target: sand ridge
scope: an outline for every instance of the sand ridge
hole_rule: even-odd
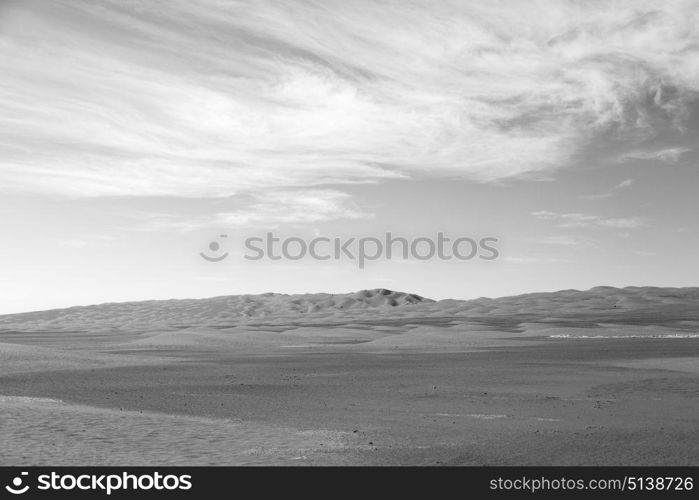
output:
[[[294,319],[309,323],[328,322],[342,324],[353,319],[363,320],[368,313],[372,319],[431,318],[477,318],[525,321],[590,321],[594,315],[594,324],[601,322],[631,323],[670,322],[694,328],[699,320],[699,288],[628,287],[621,289],[610,287],[598,287],[585,291],[569,290],[547,293],[537,293],[493,299],[455,300],[451,299],[436,301],[413,294],[385,289],[366,290],[345,294],[308,294],[296,295],[274,294],[226,296],[203,299],[188,299],[114,303],[0,316],[0,331],[37,331],[129,330],[167,328],[171,329],[209,326],[224,327],[242,324],[271,323]]]

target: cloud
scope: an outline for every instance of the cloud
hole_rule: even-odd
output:
[[[633,179],[626,179],[622,181],[613,189],[624,189],[630,187],[634,183]]]
[[[148,230],[161,229],[190,231],[205,228],[233,228],[251,226],[275,227],[280,224],[307,224],[342,219],[364,219],[373,217],[373,214],[364,211],[353,202],[349,194],[335,190],[325,189],[315,189],[313,190],[277,190],[251,194],[236,201],[238,206],[234,208],[217,212],[210,216],[175,215],[159,213],[139,214],[139,219],[144,219]]]
[[[562,246],[571,246],[578,245],[580,242],[578,238],[573,237],[565,235],[557,235],[553,236],[547,236],[535,239],[537,242],[542,244]]]
[[[633,160],[653,160],[671,163],[678,162],[682,155],[691,151],[691,148],[681,147],[673,147],[657,150],[639,150],[631,151],[622,155],[619,160],[621,162],[627,162]]]
[[[633,185],[634,182],[633,179],[625,179],[613,187],[609,191],[602,193],[589,195],[585,195],[581,196],[582,199],[591,200],[607,198],[611,197],[619,191],[628,188]]]
[[[553,257],[525,256],[505,256],[502,260],[509,263],[520,264],[526,264],[549,263],[569,263],[573,262],[572,260],[563,258]]]
[[[74,196],[150,196],[221,197],[258,190],[429,176],[459,176],[485,183],[520,176],[542,176],[573,163],[581,150],[598,136],[618,136],[640,141],[667,127],[683,128],[688,103],[699,89],[699,12],[694,1],[657,2],[630,0],[600,4],[574,1],[502,2],[357,1],[291,2],[192,0],[146,2],[98,0],[91,2],[10,0],[3,3],[0,21],[0,56],[3,78],[0,95],[0,187],[5,191],[27,191]]]
[[[639,217],[617,218],[580,213],[556,213],[548,211],[537,211],[531,213],[534,217],[540,220],[553,221],[557,223],[559,227],[566,228],[596,227],[617,228],[623,228],[628,229],[640,227],[646,223],[646,219]]]
[[[340,219],[358,219],[369,218],[373,215],[363,211],[351,201],[348,194],[333,190],[312,190],[310,191],[275,191],[252,195],[256,202],[244,209],[238,211],[218,213],[212,222],[214,225],[237,226],[256,224],[283,223],[309,223]]]

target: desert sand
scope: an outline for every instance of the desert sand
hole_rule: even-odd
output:
[[[228,296],[208,299],[133,302],[0,316],[0,465],[695,465],[699,464],[699,288],[597,288],[586,291],[571,290],[492,299],[432,301],[421,296],[380,289],[343,294]]]

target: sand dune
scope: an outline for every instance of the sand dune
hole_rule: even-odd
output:
[[[149,301],[105,304],[0,316],[0,331],[58,331],[162,329],[249,324],[289,319],[310,323],[326,320],[341,323],[354,319],[379,318],[410,318],[497,319],[511,318],[518,323],[528,321],[561,322],[588,321],[592,326],[602,322],[631,324],[667,323],[694,328],[699,320],[699,288],[630,287],[621,289],[610,287],[597,287],[586,291],[568,290],[549,293],[538,293],[492,299],[434,301],[414,294],[378,289],[336,295],[323,293],[298,295],[274,294],[226,296],[203,299]]]
[[[0,316],[0,329],[56,330],[109,329],[155,328],[217,325],[244,322],[251,319],[308,316],[321,317],[349,312],[362,312],[368,309],[377,309],[434,303],[434,301],[415,295],[383,289],[375,289],[336,295],[323,293],[298,295],[275,294],[227,296],[204,299],[194,299],[111,303],[89,306]]]

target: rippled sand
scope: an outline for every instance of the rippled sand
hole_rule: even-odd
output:
[[[322,431],[306,431],[219,418],[208,418],[137,411],[114,410],[66,403],[55,399],[27,397],[0,396],[0,420],[3,426],[0,441],[0,463],[4,465],[32,464],[73,465],[221,465],[293,465],[299,463],[343,463],[338,453],[353,445],[351,437],[340,432]]]

